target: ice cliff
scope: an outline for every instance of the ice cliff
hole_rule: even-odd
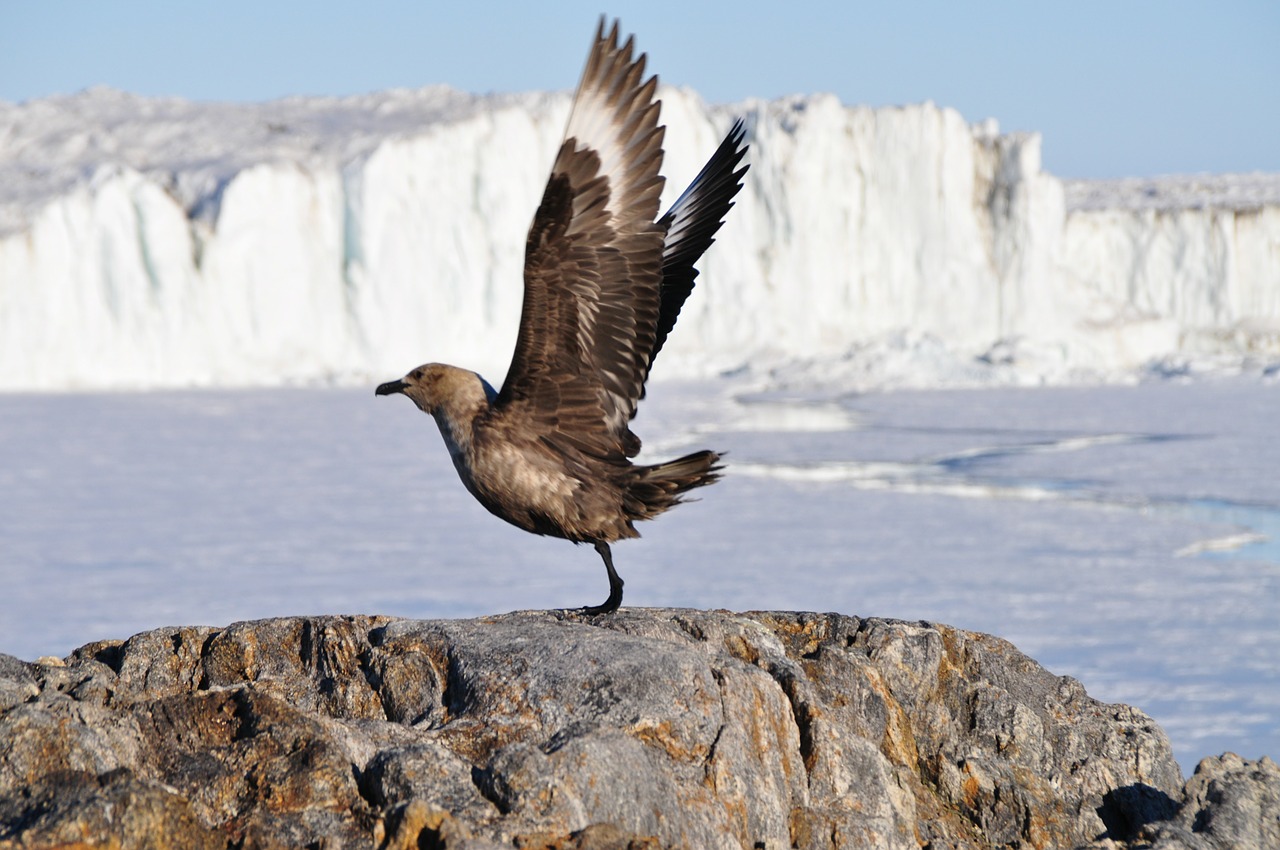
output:
[[[520,305],[523,240],[567,116],[568,94],[473,96],[435,87],[341,99],[293,99],[253,105],[199,104],[99,89],[17,105],[0,103],[0,390],[249,384],[386,378],[428,359],[468,365],[500,382],[513,344]],[[930,104],[882,109],[848,107],[825,95],[711,108],[690,91],[666,89],[668,201],[686,185],[737,113],[748,116],[751,171],[654,376],[699,376],[744,366],[834,370],[853,383],[906,384],[1111,378],[1193,362],[1268,364],[1280,360],[1280,174],[1107,182],[1065,182],[1042,171],[1037,134],[1001,134],[993,121],[970,125],[957,112]]]

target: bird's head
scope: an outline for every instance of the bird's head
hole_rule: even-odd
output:
[[[408,397],[423,411],[433,415],[446,410],[477,408],[491,401],[495,394],[490,386],[476,373],[443,364],[431,363],[415,368],[401,379],[381,384],[376,389],[376,395],[402,394]]]

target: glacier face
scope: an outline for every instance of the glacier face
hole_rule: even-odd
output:
[[[568,94],[476,96],[436,88],[341,99],[294,99],[254,105],[196,104],[103,90],[0,107],[0,390],[292,383],[383,379],[430,359],[469,366],[500,382],[510,355],[520,308],[524,238],[567,118]],[[970,126],[957,112],[930,104],[882,109],[847,107],[826,95],[709,108],[690,90],[663,89],[669,202],[702,166],[735,114],[748,115],[751,171],[654,376],[704,376],[743,366],[798,365],[860,385],[1027,382],[1123,377],[1152,364],[1202,359],[1240,363],[1280,360],[1280,175],[1066,183],[1042,171],[1037,134],[999,134],[993,121]]]

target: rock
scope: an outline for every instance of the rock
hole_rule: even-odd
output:
[[[1238,848],[1280,848],[1280,766],[1266,756],[1256,761],[1245,760],[1231,752],[1218,757],[1203,759],[1186,785],[1184,805],[1169,822],[1153,824],[1147,830],[1153,850],[1234,850]]]
[[[125,847],[576,848],[845,848],[1125,847],[1151,841],[1160,847],[1275,846],[1280,783],[1275,764],[1228,757],[1204,762],[1185,789],[1163,732],[1141,711],[1091,700],[1076,681],[1052,675],[1003,640],[939,625],[813,614],[630,609],[591,621],[565,612],[522,612],[473,620],[413,621],[376,617],[298,617],[235,624],[224,629],[171,628],[81,647],[60,665],[0,657],[0,847],[48,847],[79,842]]]

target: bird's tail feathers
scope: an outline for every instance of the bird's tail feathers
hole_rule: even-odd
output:
[[[628,490],[625,506],[634,519],[649,519],[684,501],[684,494],[693,489],[711,484],[720,479],[720,453],[704,450],[677,459],[656,465],[635,467],[636,476]]]

